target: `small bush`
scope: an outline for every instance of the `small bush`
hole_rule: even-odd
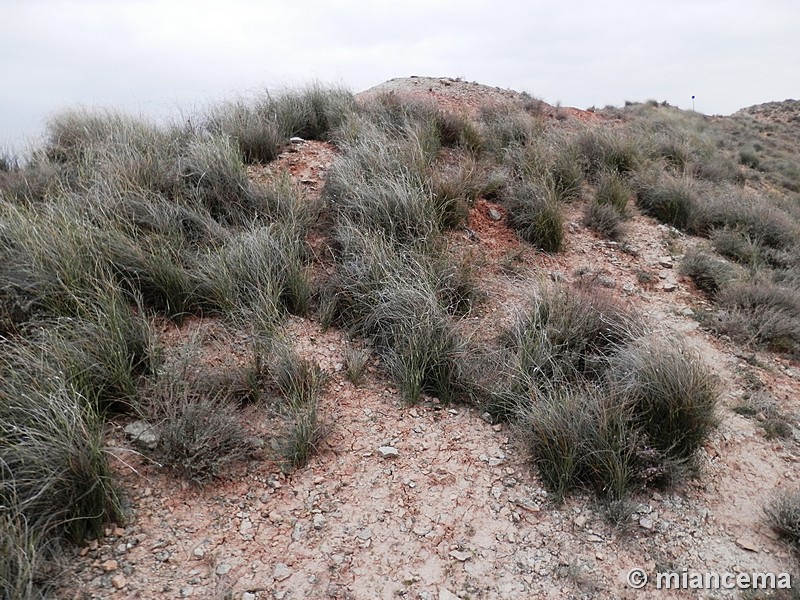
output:
[[[368,362],[372,355],[371,349],[367,348],[348,348],[345,358],[345,367],[348,380],[352,383],[357,386],[362,382],[364,373]]]
[[[564,241],[564,219],[560,205],[552,187],[543,182],[534,184],[521,184],[512,189],[507,200],[509,223],[518,233],[523,240],[546,252],[557,252],[562,249]]]
[[[299,356],[289,346],[280,346],[276,351],[277,366],[273,376],[284,399],[279,409],[286,421],[286,430],[282,433],[281,446],[281,454],[290,466],[294,468],[303,467],[316,452],[318,445],[327,434],[327,425],[319,419],[319,396],[326,377],[319,365]]]
[[[639,146],[637,142],[630,134],[595,128],[583,130],[576,139],[577,151],[584,165],[584,169],[587,174],[594,177],[603,172],[609,171],[624,175],[637,171],[641,161]]]
[[[711,232],[710,237],[713,248],[720,254],[745,266],[756,267],[764,262],[765,258],[765,254],[764,250],[759,243],[751,238],[747,233],[729,228],[715,229]]]
[[[197,484],[204,484],[216,478],[224,477],[230,467],[247,456],[249,447],[239,408],[241,404],[240,386],[234,381],[221,381],[217,373],[208,371],[200,364],[200,346],[193,342],[179,348],[177,353],[167,360],[157,376],[145,387],[137,414],[152,424],[159,437],[155,452],[159,460],[172,468],[182,476]]]
[[[607,205],[612,207],[618,212],[621,217],[626,217],[629,212],[628,205],[633,193],[627,181],[618,173],[611,171],[602,174],[600,178],[594,198],[595,203],[599,205]]]
[[[645,338],[617,353],[612,361],[610,375],[615,387],[632,405],[633,417],[646,436],[649,444],[666,455],[682,460],[690,459],[706,440],[717,423],[716,408],[718,395],[716,380],[698,357],[680,344],[658,342],[653,338]]]
[[[112,480],[104,445],[102,421],[87,401],[57,379],[45,378],[50,373],[34,371],[4,378],[0,403],[0,504],[18,507],[19,515],[34,532],[62,535],[77,543],[101,534],[105,523],[110,520],[123,521],[117,490]],[[13,364],[3,365],[4,370],[11,368],[30,369],[30,365]]]
[[[753,342],[770,347],[776,350],[792,353],[800,346],[800,301],[796,290],[775,285],[765,281],[752,280],[735,282],[722,289],[717,296],[718,303],[728,311],[720,327],[721,331],[747,343]]]
[[[655,218],[664,223],[680,229],[687,229],[697,210],[697,201],[692,184],[686,179],[667,177],[662,177],[654,180],[640,178],[636,183],[636,201],[639,208],[646,214]]]
[[[585,208],[583,220],[584,225],[592,229],[604,237],[613,240],[618,240],[622,238],[624,234],[623,218],[615,207],[609,204],[602,204],[592,200]]]
[[[736,276],[736,271],[730,263],[719,259],[702,250],[692,249],[686,253],[680,265],[681,274],[690,277],[699,289],[709,294],[714,295],[724,286],[733,280]]]
[[[161,389],[161,395],[153,400],[150,409],[151,415],[160,418],[158,424],[159,437],[158,456],[166,464],[194,483],[202,484],[226,475],[233,464],[247,456],[249,446],[237,406],[224,396],[209,396],[196,394],[190,387],[174,381]]]
[[[566,383],[600,379],[608,365],[608,361],[620,347],[642,333],[643,327],[633,315],[608,296],[579,289],[569,291],[559,287],[546,290],[534,299],[529,308],[517,318],[514,324],[504,335],[504,343],[514,355],[518,368],[536,381],[562,381]]]
[[[800,493],[796,492],[784,492],[772,500],[764,509],[770,524],[779,534],[789,542],[794,549],[800,549]]]

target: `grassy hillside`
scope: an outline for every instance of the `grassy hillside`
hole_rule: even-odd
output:
[[[792,101],[747,109],[729,118],[711,118],[651,102],[598,111],[582,120],[563,118],[527,97],[481,109],[475,117],[390,93],[359,102],[345,89],[312,88],[220,106],[189,123],[164,127],[111,111],[70,111],[49,122],[46,141],[24,164],[10,156],[0,162],[0,535],[0,584],[4,598],[33,598],[51,591],[60,547],[100,535],[106,524],[126,519],[104,441],[105,422],[122,415],[156,424],[161,438],[149,455],[191,482],[209,486],[232,465],[253,459],[243,409],[255,407],[276,420],[271,459],[299,469],[311,458],[330,425],[320,418],[316,405],[327,376],[318,365],[298,356],[283,324],[290,314],[345,331],[360,344],[345,367],[355,383],[372,355],[409,405],[427,398],[479,407],[498,421],[510,422],[531,450],[532,463],[557,501],[576,489],[592,491],[614,520],[627,519],[629,495],[692,475],[697,453],[718,421],[716,380],[700,356],[679,339],[667,345],[653,334],[654,326],[607,291],[544,283],[504,331],[478,337],[465,325],[483,301],[477,268],[452,240],[479,199],[496,204],[523,242],[544,253],[559,253],[570,241],[566,212],[580,206],[586,227],[624,245],[631,215],[642,214],[704,240],[680,266],[716,307],[701,324],[721,336],[796,358],[800,355],[800,168],[797,157],[800,105]],[[248,177],[247,165],[274,162],[294,136],[331,143],[337,153],[320,198],[277,171],[265,184]],[[179,327],[188,318],[216,319],[241,342],[242,366],[198,371],[193,347],[166,347],[159,334],[166,322]]]

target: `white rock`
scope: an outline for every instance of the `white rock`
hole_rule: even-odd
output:
[[[289,141],[293,144],[300,144],[306,142],[303,138],[295,136],[296,137],[291,137]]]
[[[378,448],[378,453],[384,458],[393,458],[399,456],[399,451],[395,447],[391,446],[382,446]]]
[[[286,564],[282,563],[277,563],[274,568],[273,573],[273,579],[277,581],[283,581],[287,579],[292,575],[292,571]]]
[[[449,556],[459,561],[460,562],[464,562],[468,560],[472,557],[471,553],[457,550],[454,550],[449,553]]]
[[[157,429],[152,425],[142,420],[137,420],[125,427],[124,431],[128,437],[134,441],[143,445],[148,448],[155,448],[159,440],[159,435]]]

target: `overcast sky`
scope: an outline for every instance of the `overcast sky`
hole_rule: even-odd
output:
[[[800,0],[551,0],[547,1],[423,0],[384,2],[377,0],[225,0],[0,0],[0,145],[19,146],[40,133],[48,116],[63,108],[80,105],[114,107],[137,113],[171,115],[197,110],[216,100],[318,80],[324,83],[342,83],[356,93],[393,77],[416,75],[449,76],[529,92],[549,102],[582,108],[654,99],[690,109],[695,94],[697,111],[723,115],[756,103],[800,97]]]

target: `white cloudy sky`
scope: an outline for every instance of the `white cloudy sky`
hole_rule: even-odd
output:
[[[398,3],[375,0],[0,0],[0,145],[15,145],[38,134],[49,115],[62,108],[79,105],[118,107],[129,111],[163,115],[194,110],[218,99],[316,81],[342,83],[357,92],[394,77],[413,75],[451,76],[529,92],[547,101],[581,108],[654,98],[689,109],[696,94],[696,109],[708,114],[725,114],[756,103],[800,97],[800,0],[530,0],[404,0]]]

